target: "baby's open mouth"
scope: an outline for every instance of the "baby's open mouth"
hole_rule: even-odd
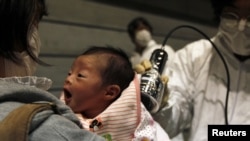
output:
[[[70,98],[72,96],[70,92],[68,90],[64,89],[64,92],[65,98]]]
[[[63,92],[64,90],[64,96],[66,104],[68,104],[69,103],[72,96],[72,95],[68,90],[64,89]]]

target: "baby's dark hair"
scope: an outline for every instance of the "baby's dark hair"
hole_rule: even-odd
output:
[[[107,85],[112,84],[116,84],[120,86],[121,92],[128,87],[128,86],[133,79],[135,74],[134,69],[133,71],[132,65],[126,53],[121,49],[112,47],[113,46],[108,46],[104,47],[100,46],[92,46],[88,48],[82,55],[96,55],[100,56],[100,55],[104,55],[104,57],[101,56],[101,59],[103,59],[99,61],[103,63],[107,63],[101,66],[106,66],[100,68],[101,75],[103,80],[103,84]]]
[[[220,22],[220,17],[222,13],[224,7],[229,6],[233,6],[233,3],[236,1],[234,0],[211,0],[211,4],[213,8],[215,17],[214,18],[217,24]]]
[[[15,51],[19,50],[24,51],[26,51],[29,56],[35,61],[40,64],[47,64],[37,58],[30,47],[29,40],[34,28],[35,27],[39,25],[37,24],[41,21],[42,17],[48,14],[45,0],[0,0],[0,20],[1,18],[0,27],[0,56],[2,56],[11,60],[17,63],[21,63],[19,59],[14,52]]]
[[[127,27],[127,31],[129,35],[132,40],[135,38],[135,30],[140,26],[138,25],[142,24],[148,27],[148,28],[152,35],[153,29],[151,25],[148,21],[148,20],[143,17],[137,17],[135,18],[129,22],[128,26]]]

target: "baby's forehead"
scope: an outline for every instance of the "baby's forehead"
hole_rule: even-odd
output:
[[[92,60],[93,61],[102,62],[102,63],[106,62],[111,55],[109,54],[99,53],[95,53],[97,54],[84,54],[77,57],[81,60],[83,58],[88,58]]]
[[[78,56],[74,62],[75,65],[80,64],[78,65],[90,66],[94,67],[98,69],[100,69],[100,71],[101,71],[107,67],[108,55],[106,54],[98,54],[100,55],[94,54],[88,54],[86,55],[82,55]]]
[[[95,59],[96,59],[96,61],[104,63],[106,62],[111,58],[116,58],[117,56],[113,54],[107,53],[103,53],[97,52],[99,53],[89,54],[84,54],[79,56],[88,57]]]

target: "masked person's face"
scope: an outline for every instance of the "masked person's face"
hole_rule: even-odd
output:
[[[142,47],[146,47],[148,44],[150,40],[152,40],[151,34],[148,30],[144,29],[139,31],[137,33],[136,31],[135,39],[136,43],[140,45]]]
[[[233,7],[226,7],[224,8],[221,16],[221,20],[219,28],[219,31],[223,34],[221,34],[225,43],[229,50],[236,54],[244,56],[249,56],[250,54],[250,1],[248,0],[236,0]]]

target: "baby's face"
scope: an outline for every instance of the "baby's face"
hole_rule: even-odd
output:
[[[97,56],[89,55],[85,55],[79,57],[74,61],[70,71],[69,71],[68,75],[65,80],[64,85],[64,91],[65,101],[68,106],[76,113],[88,113],[88,114],[94,111],[97,111],[100,106],[101,106],[103,102],[103,98],[105,94],[105,88],[102,84],[102,78],[100,72],[100,60],[98,60]]]

